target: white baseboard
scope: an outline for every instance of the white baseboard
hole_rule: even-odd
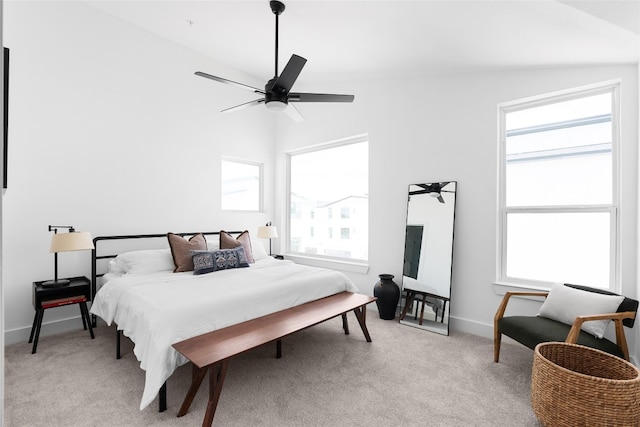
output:
[[[71,317],[65,319],[43,322],[41,328],[40,337],[44,337],[82,328],[82,321],[80,315]],[[31,330],[31,326],[5,331],[4,336],[4,342],[5,346],[22,342],[26,343],[28,342]]]
[[[457,317],[450,316],[450,330],[457,331],[487,338],[493,339],[493,324],[487,324],[474,321]]]

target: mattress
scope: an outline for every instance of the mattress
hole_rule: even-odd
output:
[[[143,409],[154,400],[165,381],[179,367],[188,361],[173,348],[172,344],[201,334],[345,291],[358,292],[357,288],[343,273],[327,269],[301,265],[285,260],[277,260],[270,257],[254,262],[250,267],[224,270],[196,276],[192,272],[174,273],[169,271],[144,274],[104,275],[105,282],[96,294],[90,312],[100,317],[109,325],[115,322],[118,329],[134,342],[134,353],[145,373],[145,385],[139,409]]]

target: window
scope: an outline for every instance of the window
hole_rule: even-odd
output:
[[[290,153],[288,158],[290,215],[288,223],[289,231],[288,251],[293,254],[308,255],[312,254],[318,258],[359,261],[367,261],[368,254],[368,142],[366,137],[355,137]],[[340,239],[334,238],[332,233],[311,233],[312,229],[325,230],[333,229],[340,230]],[[309,214],[293,215],[299,211],[316,212],[313,216]]]
[[[618,202],[618,83],[608,83],[603,85],[500,105],[500,152],[501,156],[499,238],[501,252],[499,258],[499,281],[546,286],[554,282],[575,283],[617,291]]]
[[[343,228],[345,227],[341,228],[341,238],[344,239],[349,239],[350,237],[350,229],[348,228]]]
[[[222,196],[221,203],[222,210],[260,211],[262,207],[262,164],[252,162],[235,160],[222,160],[221,169]],[[292,209],[296,208],[292,205]]]

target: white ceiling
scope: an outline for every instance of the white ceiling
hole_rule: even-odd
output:
[[[285,12],[279,17],[279,72],[283,68],[291,54],[295,53],[308,59],[299,80],[319,81],[426,73],[462,72],[492,69],[621,63],[639,63],[640,1],[557,1],[553,0],[469,1],[339,1],[287,0]],[[273,76],[275,19],[267,1],[166,1],[106,1],[88,0],[90,5],[172,41],[202,53],[265,81]],[[200,70],[213,74],[217,70]]]

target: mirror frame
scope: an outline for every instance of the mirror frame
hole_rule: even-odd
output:
[[[449,335],[451,291],[453,268],[453,257],[455,226],[455,215],[458,186],[457,181],[441,181],[421,184],[412,184],[408,185],[407,210],[407,218],[405,228],[405,246],[403,256],[403,270],[400,298],[398,310],[399,323],[445,335]],[[421,194],[429,197],[433,196],[434,203],[451,203],[450,234],[448,229],[442,234],[447,241],[443,242],[447,246],[443,251],[440,260],[448,260],[450,264],[440,271],[441,275],[447,282],[447,295],[435,288],[431,289],[409,276],[405,276],[407,259],[407,248],[411,243],[409,228],[417,225],[411,222],[411,197]],[[420,241],[420,254],[422,254],[424,238],[422,236],[423,228],[417,230],[417,237]],[[420,284],[425,289],[418,289],[409,287],[407,279],[415,280],[416,284]],[[426,305],[434,312],[433,320],[424,317]],[[453,193],[451,197],[444,197],[443,193]],[[453,190],[446,187],[453,183]],[[449,225],[447,216],[445,227]],[[450,235],[450,245],[448,241]]]

